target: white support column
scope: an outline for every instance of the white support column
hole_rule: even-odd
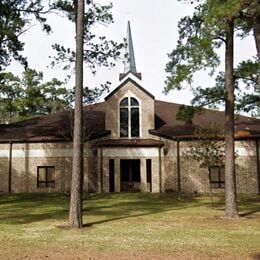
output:
[[[114,168],[115,174],[114,172],[115,182],[115,192],[119,192],[121,191],[121,187],[120,182],[121,182],[120,173],[120,159],[116,158],[114,162],[115,163]]]
[[[103,192],[109,192],[109,159],[105,158],[103,158]]]
[[[146,168],[146,159],[144,158],[143,157],[140,161],[140,167],[141,183],[141,191],[143,192],[147,192],[147,183]]]

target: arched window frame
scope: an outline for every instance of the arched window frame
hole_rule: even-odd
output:
[[[118,104],[119,112],[119,116],[118,120],[119,124],[118,131],[120,139],[121,138],[137,138],[141,137],[141,103],[139,99],[135,96],[131,94],[123,97],[119,100]],[[121,109],[127,109],[128,122],[127,133],[128,134],[122,135],[121,130]],[[132,115],[131,113],[132,109],[136,109],[134,108],[138,108],[138,128],[138,133],[137,135],[133,135],[132,130]],[[138,105],[131,105],[131,98],[135,99],[137,101]],[[126,105],[121,105],[121,104],[124,99],[126,99],[128,100],[128,104]]]

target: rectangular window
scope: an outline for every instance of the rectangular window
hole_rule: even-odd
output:
[[[38,166],[37,169],[37,187],[45,187],[43,188],[50,187],[55,187],[55,167],[53,166]]]
[[[225,186],[225,170],[224,166],[211,166],[210,169],[210,184],[212,188],[224,188]]]

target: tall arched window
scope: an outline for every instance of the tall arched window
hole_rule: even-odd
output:
[[[140,127],[139,120],[139,104],[137,100],[135,98],[131,97],[127,97],[123,99],[122,99],[120,103],[120,137],[139,137],[139,125]]]

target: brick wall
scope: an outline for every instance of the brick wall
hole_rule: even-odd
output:
[[[70,191],[71,174],[72,164],[72,143],[28,143],[24,144],[12,144],[13,155],[12,160],[12,192],[63,192]],[[160,183],[159,172],[161,171],[162,181],[162,191],[170,190],[177,191],[177,149],[176,142],[164,139],[160,139],[165,142],[165,146],[161,150],[161,170],[160,165],[158,148],[144,149],[135,148],[131,149],[122,148],[122,152],[119,148],[113,150],[114,154],[109,151],[107,155],[104,151],[106,161],[103,165],[104,183],[104,189],[108,192],[108,162],[109,158],[124,159],[140,159],[144,160],[152,158],[153,184],[153,192],[158,192]],[[236,159],[237,187],[238,192],[258,193],[258,189],[257,162],[255,141],[244,141],[242,142],[236,142],[236,148],[238,155]],[[209,185],[208,174],[206,170],[199,168],[198,162],[185,160],[181,155],[180,162],[181,188],[183,192],[209,192]],[[99,158],[97,154],[97,148],[94,141],[85,145],[84,166],[85,170],[84,181],[84,191],[94,192],[98,191],[100,170],[99,165]],[[8,192],[9,156],[10,144],[0,144],[0,192]],[[55,166],[55,188],[37,188],[37,166]],[[181,151],[189,147],[189,142],[181,142],[180,147]]]
[[[119,127],[119,103],[121,99],[128,96],[132,96],[137,98],[140,104],[140,124],[141,132],[140,134],[142,138],[146,138],[150,137],[148,130],[150,129],[154,129],[154,99],[153,99],[140,89],[131,82],[127,82],[126,85],[121,88],[111,97],[107,100],[106,119],[106,129],[111,131],[111,138],[120,138]]]

